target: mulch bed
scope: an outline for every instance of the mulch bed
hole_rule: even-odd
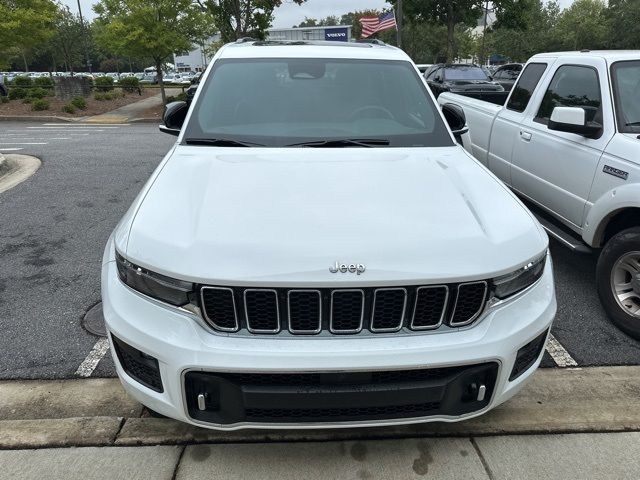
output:
[[[160,90],[154,89],[142,89],[142,96],[137,93],[127,93],[125,97],[119,97],[113,100],[97,101],[91,96],[85,99],[88,106],[84,110],[77,109],[74,114],[70,114],[63,111],[62,107],[70,101],[68,100],[63,100],[53,97],[44,97],[50,103],[49,110],[39,111],[33,111],[31,104],[23,104],[21,99],[11,101],[8,103],[0,103],[0,115],[13,116],[55,116],[73,118],[98,115],[158,94]]]

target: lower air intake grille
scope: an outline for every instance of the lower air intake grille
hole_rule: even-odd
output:
[[[428,416],[440,408],[440,402],[428,402],[419,404],[359,407],[320,408],[300,409],[287,409],[283,408],[271,409],[262,409],[258,408],[246,410],[247,420],[252,421],[274,421],[278,419],[294,421],[302,419],[306,421],[350,420],[356,418],[367,418],[374,419],[377,417],[413,417]]]
[[[143,385],[155,391],[162,393],[163,389],[158,362],[156,359],[138,350],[117,338],[113,335],[111,335],[116,354],[121,365],[125,372],[131,377]]]
[[[544,346],[545,341],[547,337],[547,330],[518,350],[515,363],[509,378],[509,381],[513,381],[532,366],[536,361],[540,355]]]

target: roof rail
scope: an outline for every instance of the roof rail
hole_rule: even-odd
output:
[[[360,39],[356,40],[356,43],[362,43],[380,45],[386,45],[386,43],[378,39]]]
[[[250,37],[243,37],[236,40],[236,43],[244,43],[253,42],[257,41],[257,39]]]

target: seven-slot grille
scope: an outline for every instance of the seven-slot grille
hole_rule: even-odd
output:
[[[458,327],[469,325],[480,316],[485,307],[488,291],[487,283],[483,281],[459,284],[377,288],[372,287],[357,289],[273,289],[202,286],[200,300],[204,318],[214,329],[225,332],[247,331],[253,334],[275,334],[285,331],[298,335],[312,335],[325,331],[335,334],[355,334],[365,331],[376,333],[389,333],[403,330],[416,331],[436,329],[443,325]]]

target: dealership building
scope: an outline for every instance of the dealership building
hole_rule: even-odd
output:
[[[267,39],[275,41],[300,41],[304,40],[337,41],[347,42],[352,40],[352,26],[341,25],[339,26],[309,27],[277,29],[277,28],[267,30]],[[207,56],[205,45],[195,45],[191,51],[174,55],[174,63],[175,67],[178,72],[199,71],[203,71],[211,59]],[[205,43],[208,45],[220,40],[220,35],[216,34]]]
[[[352,40],[352,25],[340,25],[338,26],[327,26],[311,27],[289,28],[283,29],[279,28],[275,28],[267,30],[267,39],[275,41],[302,41],[306,40],[321,41],[338,41],[347,42]]]

